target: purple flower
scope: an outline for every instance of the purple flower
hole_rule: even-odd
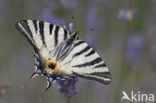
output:
[[[66,97],[70,97],[76,94],[77,93],[75,85],[78,80],[78,77],[76,76],[70,79],[64,80],[58,80],[55,82],[59,85],[58,89],[61,93],[65,94]]]
[[[126,53],[127,60],[131,63],[137,63],[143,60],[143,51],[145,51],[145,49],[147,45],[147,44],[146,40],[144,36],[140,34],[136,34],[136,35],[131,36],[128,38],[127,51],[127,55]]]
[[[96,4],[95,3],[91,5],[90,5],[87,10],[85,17],[85,24],[86,28],[92,28],[96,30],[97,32],[98,30],[99,29],[104,26],[105,21],[103,20],[105,20],[103,16],[99,17],[101,16],[98,16],[98,8]]]
[[[43,18],[43,20],[48,21],[46,22],[50,22],[54,24],[62,26],[61,25],[65,24],[65,22],[66,22],[64,18],[60,18],[56,17],[53,16],[49,9],[45,9],[42,14]]]
[[[0,0],[0,12],[1,14],[0,18],[1,20],[0,25],[2,25],[6,24],[5,18],[6,20],[6,15],[2,15],[2,14],[6,12],[7,4],[6,0]]]
[[[72,33],[72,29],[74,25],[72,24],[74,23],[69,23],[69,32]],[[63,28],[66,29],[67,29],[65,24],[64,26],[63,24]]]
[[[128,9],[130,10],[123,9],[119,10],[117,17],[119,17],[117,18],[123,21],[132,21],[135,17],[137,13],[137,10],[133,9],[134,10]]]
[[[95,27],[98,25],[98,19],[96,15],[97,11],[97,9],[96,5],[91,5],[88,9],[88,10],[85,17],[86,25],[88,27],[92,26]]]
[[[70,33],[72,33],[73,23],[69,23],[69,27],[70,29],[69,28]]]
[[[0,0],[0,12],[5,12],[6,6],[6,0]]]
[[[74,8],[78,6],[79,0],[60,0],[60,4],[61,3],[63,7],[70,9]]]
[[[63,25],[63,28],[66,29],[66,25]]]

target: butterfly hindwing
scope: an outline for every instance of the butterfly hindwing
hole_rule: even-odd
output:
[[[98,81],[105,84],[109,84],[110,82],[111,76],[105,63],[102,59],[97,52],[86,43],[85,42],[81,40],[77,40],[73,45],[73,46],[69,52],[68,56],[63,60],[61,64],[65,66],[64,67],[70,68],[70,71],[74,74],[84,78]],[[70,64],[70,67],[69,66]]]
[[[16,25],[17,29],[25,36],[33,47],[38,50],[44,46],[45,47],[50,51],[51,50],[58,45],[68,38],[69,34],[69,32],[61,27],[50,23],[36,20],[23,20],[19,22]]]

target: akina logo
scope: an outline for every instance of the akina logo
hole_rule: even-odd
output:
[[[129,95],[124,91],[122,91],[122,94],[121,101],[126,101],[124,100],[135,102],[149,102],[147,103],[152,102],[154,102],[155,96],[155,95],[151,93],[147,94],[146,93],[142,93],[139,91],[137,92],[131,91]]]

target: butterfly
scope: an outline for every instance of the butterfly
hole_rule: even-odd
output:
[[[86,42],[80,39],[79,38],[79,32],[76,32],[72,33],[60,26],[58,26],[54,24],[42,21],[34,20],[21,20],[16,24],[16,28],[24,35],[34,49],[35,65],[35,71],[32,75],[31,78],[33,78],[37,76],[45,76],[47,79],[47,86],[46,90],[48,90],[54,81],[63,79],[67,79],[72,78],[75,76],[81,77],[87,79],[94,80],[104,84],[109,84],[111,81],[111,75],[104,61],[103,60],[95,50],[89,46]]]

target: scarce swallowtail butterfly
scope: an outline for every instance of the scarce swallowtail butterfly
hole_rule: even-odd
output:
[[[23,34],[32,46],[35,52],[34,54],[35,60],[35,67],[36,69],[31,78],[33,78],[38,75],[47,77],[47,86],[46,91],[50,87],[52,83],[56,80],[73,78],[74,76],[78,76],[83,78],[97,81],[104,84],[109,84],[111,80],[111,75],[105,63],[102,59],[98,54],[98,53],[93,50],[85,41],[79,39],[79,32],[71,33],[62,27],[57,25],[46,22],[35,20],[21,20],[23,21],[19,21],[16,25],[16,28]]]

